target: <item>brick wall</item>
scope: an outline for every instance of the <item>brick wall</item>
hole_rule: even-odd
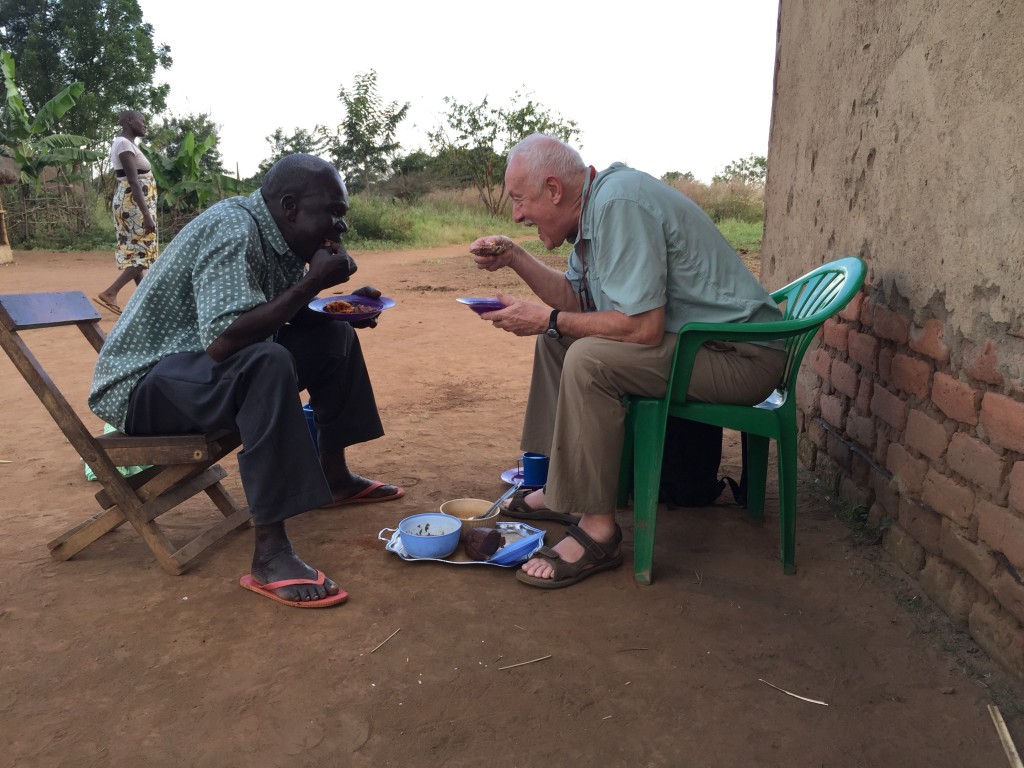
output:
[[[870,284],[841,314],[827,323],[806,356],[797,392],[801,431],[799,458],[838,494],[870,508],[869,521],[884,529],[884,545],[901,566],[919,581],[926,594],[967,629],[982,647],[1009,670],[1024,680],[1024,389],[1006,380],[1000,369],[998,339],[950,342],[948,328],[936,317],[915,323],[908,312],[893,308]]]

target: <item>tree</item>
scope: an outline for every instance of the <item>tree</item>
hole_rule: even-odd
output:
[[[58,191],[58,199],[44,199],[42,209],[44,218],[33,221],[29,215],[28,198],[39,193],[46,169],[55,169],[67,182],[74,166],[96,161],[100,154],[87,148],[89,138],[55,131],[56,123],[74,107],[83,93],[84,87],[80,81],[66,86],[39,107],[34,118],[29,112],[17,85],[15,61],[10,52],[3,50],[0,54],[0,66],[5,86],[4,123],[0,131],[0,154],[12,158],[18,171],[18,191],[20,203],[20,235],[27,240],[38,223],[45,227],[55,225],[77,231],[86,225],[87,217],[84,207],[72,202],[73,192],[68,184],[63,184]]]
[[[377,73],[371,69],[369,73],[357,74],[351,92],[342,87],[338,95],[346,110],[346,115],[329,150],[336,166],[346,178],[346,184],[351,192],[360,192],[387,177],[392,159],[402,147],[396,140],[397,126],[406,118],[410,105],[407,101],[401,108],[395,101],[385,106],[377,92]]]
[[[187,132],[178,143],[176,154],[168,155],[156,153],[149,157],[159,192],[159,207],[163,215],[161,219],[161,233],[167,241],[188,222],[209,205],[227,196],[248,192],[251,185],[240,182],[232,176],[224,174],[218,169],[209,170],[203,159],[216,146],[217,135],[208,135],[198,141],[192,132]]]
[[[749,157],[730,162],[718,175],[712,177],[712,183],[736,181],[757,186],[763,186],[766,180],[767,166],[767,159],[763,156],[750,155]]]
[[[0,51],[0,64],[6,89],[5,106],[5,124],[0,135],[0,153],[13,159],[19,172],[19,183],[38,188],[45,168],[68,168],[77,163],[94,162],[100,155],[86,148],[90,140],[83,136],[54,132],[56,122],[74,107],[84,92],[84,84],[77,82],[63,88],[53,97],[42,104],[34,118],[30,114],[20,93],[16,77],[15,61],[9,51]]]
[[[671,171],[664,174],[661,179],[671,185],[677,182],[692,182],[696,181],[695,175],[691,172],[685,172]]]
[[[23,69],[22,87],[27,108],[35,111],[56,96],[65,83],[82,82],[84,86],[82,97],[75,110],[64,118],[61,127],[69,133],[97,138],[112,133],[120,111],[127,108],[156,114],[165,109],[169,84],[154,85],[153,80],[157,67],[169,68],[172,62],[169,46],[154,45],[152,25],[144,23],[137,0],[7,0],[0,4],[0,47],[10,51]]]
[[[181,116],[172,115],[149,127],[145,143],[161,154],[172,157],[176,157],[186,136],[190,134],[204,142],[211,135],[216,141],[198,158],[202,172],[211,175],[223,173],[223,158],[215,143],[219,140],[220,126],[212,121],[208,112]]]
[[[417,150],[409,154],[396,157],[392,162],[388,179],[378,184],[377,189],[382,194],[407,202],[414,201],[434,189],[456,186],[444,174],[444,169],[438,159],[422,150]]]
[[[575,121],[566,119],[533,101],[530,94],[522,94],[517,91],[511,99],[508,107],[492,108],[486,96],[479,104],[463,104],[450,97],[443,98],[449,109],[445,117],[447,126],[441,126],[427,135],[432,148],[454,176],[463,178],[477,189],[482,202],[492,215],[499,215],[507,204],[504,183],[504,173],[508,151],[523,138],[533,133],[546,133],[568,142],[580,133]]]
[[[286,136],[281,128],[277,128],[271,136],[264,138],[271,146],[271,155],[260,163],[257,173],[251,181],[260,183],[268,170],[279,160],[285,156],[296,153],[301,153],[321,156],[327,149],[330,140],[327,129],[319,125],[312,131],[296,127],[291,135]]]

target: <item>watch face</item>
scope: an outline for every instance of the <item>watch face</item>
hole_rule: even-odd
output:
[[[556,329],[552,328],[547,328],[546,335],[551,338],[556,339],[561,337],[561,335]]]

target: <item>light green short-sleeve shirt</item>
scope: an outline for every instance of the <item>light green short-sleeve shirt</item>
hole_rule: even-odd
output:
[[[131,391],[139,380],[161,359],[172,354],[203,351],[242,314],[271,299],[296,283],[305,273],[305,263],[290,250],[258,190],[247,196],[222,200],[194,219],[175,237],[142,280],[103,345],[96,366],[88,405],[97,416],[119,429],[123,429]]]
[[[569,260],[566,276],[579,294],[585,265],[586,280],[595,310],[615,310],[631,316],[664,306],[666,314],[665,326],[667,332],[677,332],[686,322],[762,322],[782,319],[777,305],[731,247],[708,216],[686,196],[664,182],[617,162],[585,183],[580,231]]]

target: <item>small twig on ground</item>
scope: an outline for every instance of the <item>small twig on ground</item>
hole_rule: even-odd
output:
[[[1009,762],[1011,768],[1024,768],[1024,764],[1021,760],[1011,737],[999,710],[995,705],[988,705],[988,709]]]
[[[633,647],[631,648],[618,649],[616,652],[644,651],[651,650],[646,647]]]
[[[524,630],[525,632],[525,628],[515,624],[513,626],[517,628],[517,629]]]
[[[391,639],[399,632],[401,628],[397,629],[374,648],[369,652],[372,654],[386,643]]]
[[[498,668],[498,670],[505,670],[545,660],[551,658],[551,654],[535,659],[514,664]]]
[[[703,578],[701,574],[697,571],[693,571],[696,577],[696,582],[700,587],[702,584]]]
[[[765,680],[758,678],[759,681],[785,694],[803,701],[823,706],[829,706],[826,702],[821,701],[801,696],[774,685]]]

